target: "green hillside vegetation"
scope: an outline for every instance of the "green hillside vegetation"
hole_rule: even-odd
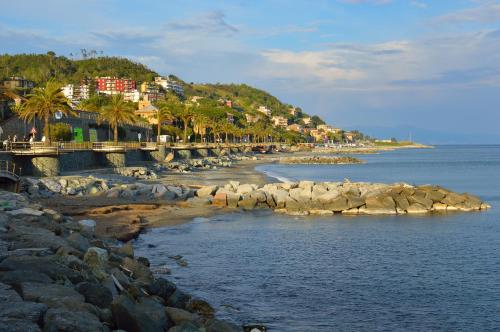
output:
[[[86,78],[92,78],[96,76],[108,76],[125,77],[133,79],[137,81],[151,81],[158,74],[142,64],[131,61],[129,59],[116,57],[102,57],[90,58],[79,60],[72,60],[62,56],[56,56],[52,51],[45,54],[36,54],[0,55],[0,80],[12,76],[19,76],[33,81],[38,85],[42,85],[51,79],[63,83],[77,83]]]
[[[264,91],[245,84],[190,84],[184,83],[185,94],[187,98],[194,96],[200,96],[214,100],[225,99],[231,100],[236,108],[250,113],[257,114],[257,109],[261,106],[265,106],[272,110],[272,115],[279,115],[287,118],[293,122],[297,122],[300,118],[309,116],[305,113],[301,113],[299,117],[293,116],[287,111],[294,106],[289,104],[283,103],[277,98]],[[322,119],[317,118],[319,123],[324,123]]]

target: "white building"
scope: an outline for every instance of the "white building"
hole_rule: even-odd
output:
[[[304,125],[308,125],[311,124],[312,120],[310,117],[305,117],[303,118],[302,119],[302,120],[304,124]]]
[[[284,117],[280,116],[273,116],[272,119],[273,124],[275,127],[279,127],[286,128],[288,125],[288,119]]]
[[[182,86],[180,83],[168,77],[164,77],[166,78],[159,76],[161,77],[155,77],[155,83],[160,86],[166,91],[172,91],[179,95],[184,95],[184,90]]]
[[[331,126],[329,125],[324,124],[322,125],[318,125],[317,128],[318,130],[326,132],[333,133],[335,134],[337,130]]]
[[[129,92],[124,92],[123,94],[124,100],[128,101],[137,102],[140,100],[140,92],[136,89]]]
[[[76,85],[76,86],[72,84],[66,84],[68,85],[62,87],[62,91],[65,96],[72,101],[75,102],[90,98],[90,86],[87,84]]]
[[[265,106],[260,106],[257,111],[264,114],[265,115],[269,117],[271,116],[271,110],[269,109]]]

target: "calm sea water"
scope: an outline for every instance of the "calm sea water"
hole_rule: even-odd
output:
[[[360,157],[368,162],[362,165],[332,165],[302,166],[267,165],[258,168],[273,175],[292,179],[369,181],[374,182],[391,182],[404,181],[416,184],[439,184],[457,191],[467,191],[478,195],[494,206],[488,212],[419,217],[287,217],[263,211],[252,213],[232,213],[208,219],[199,218],[190,223],[174,227],[153,229],[138,240],[138,254],[149,257],[154,265],[166,265],[172,268],[172,279],[183,289],[207,300],[216,307],[219,316],[240,323],[261,323],[276,331],[500,331],[500,146],[444,146],[428,150],[398,151]],[[189,263],[188,267],[177,266],[167,255],[181,254]]]

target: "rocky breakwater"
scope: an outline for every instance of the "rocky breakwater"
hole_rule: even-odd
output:
[[[347,156],[343,157],[316,156],[308,156],[304,157],[285,157],[279,159],[279,163],[286,164],[360,164],[365,162],[357,158]]]
[[[158,178],[158,176],[153,170],[149,169],[146,167],[121,167],[119,168],[115,168],[114,171],[115,173],[123,176],[130,177],[141,180],[154,180]]]
[[[24,196],[0,191],[0,330],[13,332],[20,331],[65,331],[69,332],[90,331],[167,331],[171,332],[186,331],[243,331],[241,327],[214,318],[214,310],[206,301],[193,297],[179,289],[169,280],[155,276],[150,269],[148,260],[143,257],[135,257],[132,244],[123,244],[115,239],[101,238],[95,234],[95,222],[88,220],[77,222],[71,218],[29,202]]]
[[[207,170],[228,167],[232,167],[234,162],[240,161],[251,160],[257,160],[258,158],[254,156],[238,155],[227,155],[229,156],[214,157],[210,157],[199,159],[190,159],[175,161],[170,161],[166,163],[164,167],[171,171],[179,173],[188,173],[197,170]]]
[[[203,187],[197,190],[197,199],[202,199],[210,201],[212,205],[224,207],[251,209],[262,207],[274,209],[274,211],[293,215],[332,215],[336,214],[353,215],[389,215],[426,214],[434,212],[455,211],[477,211],[489,209],[491,207],[479,198],[467,193],[459,194],[438,186],[429,185],[415,186],[404,183],[389,184],[338,182],[322,182],[303,181],[294,183],[281,183],[267,184],[261,187],[253,184],[241,184],[237,182],[231,182],[223,187],[211,186]]]
[[[68,177],[33,178],[24,178],[20,192],[31,198],[49,198],[55,195],[70,196],[102,196],[108,198],[125,198],[129,200],[159,199],[163,200],[185,200],[195,195],[195,191],[189,187],[165,185],[157,183],[143,183],[134,181],[130,183],[117,183],[109,179],[97,178],[93,176],[84,177],[80,176],[66,176]]]

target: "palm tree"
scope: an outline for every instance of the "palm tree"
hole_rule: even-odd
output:
[[[112,96],[109,104],[101,108],[99,117],[99,121],[107,121],[111,126],[113,130],[114,136],[114,143],[117,144],[118,142],[118,126],[122,124],[133,123],[137,121],[137,117],[135,114],[135,109],[132,103],[124,100],[123,95],[117,94]]]
[[[199,135],[200,137],[200,142],[202,142],[202,137],[206,135],[209,121],[209,118],[202,113],[200,112],[196,112],[193,118],[193,129],[194,133]]]
[[[13,90],[3,86],[0,86],[0,100],[14,100],[20,97],[19,96],[14,90]]]
[[[183,123],[184,130],[183,137],[183,142],[186,143],[187,141],[187,130],[195,114],[194,110],[194,106],[190,104],[184,104],[184,106],[179,108],[175,110],[175,116],[180,119]]]
[[[74,114],[69,101],[62,92],[61,85],[52,81],[49,81],[44,88],[40,87],[34,88],[31,94],[27,96],[27,101],[18,108],[18,114],[20,118],[28,122],[32,121],[36,118],[44,119],[44,125],[43,134],[46,139],[45,141],[46,145],[50,145],[50,133],[49,118],[59,112],[60,112],[66,115],[70,114]]]
[[[177,112],[180,107],[180,104],[177,98],[173,97],[160,101],[157,106],[158,111],[156,116],[158,124],[157,125],[157,142],[159,142],[161,133],[161,126],[163,122],[167,120],[172,119]]]

